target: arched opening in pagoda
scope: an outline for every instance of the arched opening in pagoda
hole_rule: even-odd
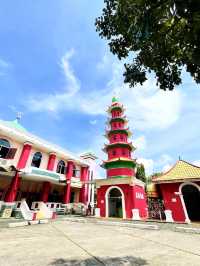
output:
[[[106,193],[106,216],[108,217],[112,217],[125,218],[125,211],[124,196],[123,191],[119,188],[115,186],[109,188]]]
[[[182,193],[185,205],[187,211],[188,217],[190,220],[191,221],[200,221],[200,189],[198,185],[194,184],[190,183],[192,184],[186,184],[182,186]]]

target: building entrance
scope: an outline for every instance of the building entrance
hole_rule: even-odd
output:
[[[182,192],[183,196],[187,211],[189,219],[192,221],[200,221],[200,192],[198,188],[196,186],[192,185],[185,185],[184,187],[183,185]]]
[[[109,216],[110,217],[118,217],[122,218],[123,217],[122,202],[122,195],[119,189],[115,188],[114,188],[109,192],[108,199]]]

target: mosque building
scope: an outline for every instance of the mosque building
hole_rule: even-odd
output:
[[[94,191],[88,181],[95,177],[95,161],[96,157],[90,153],[83,154],[82,156],[75,155],[61,147],[48,142],[30,133],[20,124],[18,118],[14,121],[0,121],[0,206],[0,210],[2,205],[6,206],[13,206],[13,203],[24,201],[26,202],[25,209],[34,207],[34,203],[42,202],[51,207],[58,207],[62,204],[77,203],[81,203],[87,206],[91,200],[94,202],[94,196],[91,195]],[[11,216],[12,207],[9,212],[7,209],[6,214],[1,211],[0,216]]]

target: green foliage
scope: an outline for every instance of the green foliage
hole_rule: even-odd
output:
[[[155,74],[158,86],[164,90],[173,90],[175,85],[181,84],[181,71],[184,66],[198,84],[200,80],[200,1],[198,0],[104,0],[105,6],[100,17],[96,19],[96,29],[101,37],[108,39],[111,52],[117,55],[120,60],[132,56],[132,62],[125,64],[125,82],[134,87],[138,83],[143,84],[147,77],[147,73],[153,71]]]
[[[153,179],[154,178],[158,177],[164,174],[161,172],[157,172],[155,173],[154,173],[147,178],[147,183],[151,183]]]
[[[136,178],[144,182],[145,184],[146,180],[145,169],[143,164],[138,164],[137,167]]]
[[[154,173],[150,176],[153,177],[158,177],[164,174],[161,172],[157,172],[155,173]]]

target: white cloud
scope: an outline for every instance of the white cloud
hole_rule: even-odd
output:
[[[170,155],[166,154],[162,154],[158,160],[157,163],[158,166],[168,165],[168,164],[173,162],[173,159]]]
[[[71,67],[69,62],[72,57],[74,56],[75,52],[75,50],[74,49],[70,49],[61,59],[61,67],[63,70],[66,78],[67,86],[68,97],[70,96],[74,96],[79,90],[80,89],[80,85],[78,80],[75,75]]]
[[[156,171],[160,172],[164,172],[164,173],[168,171],[173,165],[175,163],[172,157],[168,154],[161,154],[161,155],[158,160],[155,161],[156,168],[159,169]]]
[[[144,129],[164,129],[169,127],[175,123],[178,119],[180,115],[181,109],[181,104],[183,96],[179,90],[177,90],[170,92],[165,92],[157,88],[156,85],[155,79],[151,77],[145,82],[143,86],[138,85],[134,88],[129,88],[128,85],[123,83],[123,63],[115,60],[104,59],[110,55],[107,52],[102,59],[101,65],[101,69],[104,70],[103,64],[104,62],[106,70],[109,61],[110,63],[110,68],[112,72],[111,78],[107,85],[107,90],[109,93],[109,98],[111,95],[118,94],[120,98],[123,103],[127,108],[127,114],[129,118],[131,127],[143,130]],[[108,101],[106,98],[106,105]]]
[[[111,64],[112,64],[111,59],[109,56],[109,52],[107,49],[106,52],[102,58],[100,62],[97,63],[97,70],[102,71],[102,72],[107,71]]]
[[[97,124],[97,120],[91,120],[88,122],[92,125],[96,125]]]
[[[137,163],[143,164],[145,168],[145,171],[146,175],[151,175],[153,173],[154,165],[154,161],[151,159],[142,158],[138,158],[137,161]]]
[[[133,144],[136,148],[137,150],[142,151],[140,150],[145,150],[146,149],[146,145],[147,145],[145,136],[141,135],[143,136],[139,136],[139,137],[134,139]]]
[[[200,167],[200,160],[196,160],[191,163],[197,166]]]
[[[12,111],[16,113],[17,111],[17,110],[16,106],[12,105],[8,105],[8,108]]]
[[[33,95],[27,100],[25,104],[28,109],[35,112],[45,111],[52,112],[59,112],[65,110],[76,110],[91,115],[105,115],[105,109],[110,103],[113,95],[119,95],[121,101],[127,108],[127,112],[130,122],[130,127],[133,128],[142,130],[147,129],[164,129],[169,127],[177,121],[180,115],[182,96],[179,90],[171,92],[165,92],[158,90],[155,84],[155,80],[151,78],[142,86],[138,86],[130,89],[129,86],[123,83],[123,63],[109,58],[108,57],[107,53],[103,58],[102,62],[98,63],[97,67],[103,70],[109,66],[111,77],[104,89],[95,89],[92,91],[81,91],[81,85],[70,64],[70,60],[74,54],[74,50],[69,50],[61,59],[61,64],[66,80],[66,86],[54,94],[42,95],[37,96]]]
[[[172,167],[172,165],[168,164],[166,165],[162,168],[162,172],[165,173],[171,169]]]
[[[6,75],[8,70],[12,65],[12,64],[6,61],[1,58],[0,59],[0,76],[5,76]]]
[[[39,112],[43,111],[52,112],[52,113],[61,111],[64,109],[70,109],[77,108],[76,103],[74,103],[73,99],[76,95],[80,89],[80,85],[78,80],[75,75],[70,65],[69,61],[74,54],[74,50],[72,49],[66,53],[61,59],[61,67],[65,76],[66,80],[66,86],[61,90],[57,93],[57,92],[53,94],[48,94],[34,95],[28,98],[25,103],[26,107],[31,111],[35,112]]]
[[[0,58],[0,67],[3,68],[7,68],[11,66],[12,65],[8,62]]]
[[[143,158],[142,157],[137,159],[138,164],[139,163],[142,163],[145,167],[146,174],[149,175],[153,174],[155,172],[165,172],[169,170],[173,165],[174,162],[172,157],[170,155],[166,154],[162,154],[158,160],[155,160]]]

